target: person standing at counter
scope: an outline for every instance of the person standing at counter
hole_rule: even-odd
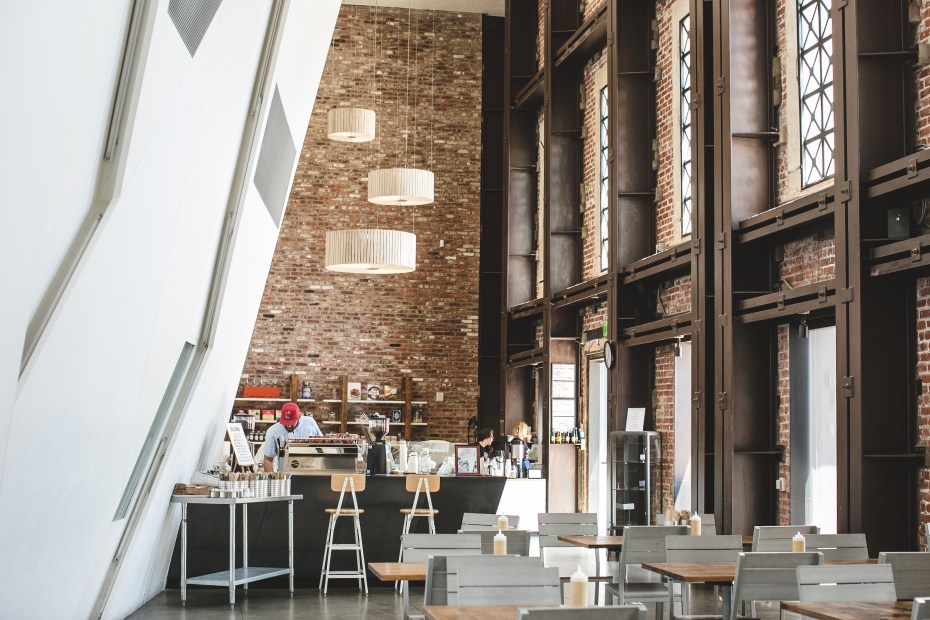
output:
[[[283,458],[286,445],[289,438],[304,439],[314,436],[322,436],[322,432],[313,418],[309,416],[302,416],[299,406],[293,402],[288,402],[282,406],[281,415],[278,421],[267,430],[265,442],[262,447],[263,461],[263,468],[265,472],[274,472],[274,458],[278,458],[279,470],[283,469]]]
[[[480,429],[477,434],[478,445],[480,449],[480,456],[490,458],[494,451],[492,444],[494,440],[494,431],[489,428]]]

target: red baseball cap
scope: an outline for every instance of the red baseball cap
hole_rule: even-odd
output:
[[[282,425],[289,426],[294,426],[300,421],[301,413],[299,406],[293,402],[286,402],[281,409],[281,415],[279,420]]]

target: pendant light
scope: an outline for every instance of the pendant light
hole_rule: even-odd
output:
[[[408,3],[407,71],[405,89],[404,138],[404,167],[386,168],[370,171],[368,175],[368,202],[380,205],[424,205],[434,203],[434,175],[431,171],[408,166],[409,111],[410,107],[409,102],[410,90],[409,85],[410,73],[411,11]],[[416,140],[416,123],[413,133]],[[415,89],[415,95],[419,92]]]
[[[376,114],[374,110],[362,107],[334,107],[329,110],[327,116],[327,137],[334,141],[355,143],[370,142],[376,138]],[[335,29],[331,45],[331,51],[335,52]],[[332,69],[335,63],[335,53],[330,64],[331,70],[331,76],[335,73]]]
[[[413,272],[416,267],[416,234],[403,231],[383,229],[350,229],[330,231],[326,232],[325,266],[327,270],[344,273],[367,274],[394,274]]]

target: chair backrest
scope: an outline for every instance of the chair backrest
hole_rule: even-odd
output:
[[[778,601],[798,599],[798,587],[796,570],[797,566],[816,566],[822,564],[822,554],[818,552],[793,553],[789,552],[752,552],[739,554],[737,559],[730,619],[735,620],[739,604],[744,601],[763,600],[773,600]]]
[[[476,513],[466,513],[463,514],[460,531],[464,532],[481,531],[492,531],[496,532],[498,529],[498,515],[494,514]],[[508,522],[508,529],[519,529],[520,517],[513,515],[506,515]]]
[[[342,492],[349,489],[354,485],[355,492],[361,492],[365,490],[366,478],[365,474],[331,474],[331,490],[335,492]]]
[[[848,565],[797,566],[798,600],[812,602],[887,602],[896,600],[896,596],[892,566],[887,564],[856,564]]]
[[[703,536],[675,535],[677,536],[667,536],[665,540],[666,554],[666,561],[670,563],[698,563],[721,562],[736,562],[738,556],[742,551],[742,537],[738,535],[725,535]]]
[[[700,514],[700,515],[702,521],[701,536],[713,535],[717,535],[715,516],[712,512],[705,514]]]
[[[911,620],[930,620],[930,598],[926,597],[919,597],[914,599],[912,611]]]
[[[878,564],[891,564],[893,572],[896,593],[899,600],[909,600],[917,597],[930,595],[930,552],[881,552],[878,559]]]
[[[816,534],[806,535],[806,551],[819,551],[823,553],[825,561],[838,560],[868,560],[868,550],[865,534],[859,533],[851,534]]]
[[[447,604],[452,605],[559,605],[561,601],[561,591],[558,570],[554,568],[544,568],[538,558],[503,556],[483,556],[479,557],[447,557]]]
[[[402,537],[401,546],[401,561],[405,563],[419,563],[426,562],[428,557],[432,555],[444,555],[448,556],[467,555],[481,555],[481,538],[478,533],[473,534],[407,534]]]
[[[547,547],[572,547],[572,544],[557,540],[559,535],[598,535],[597,513],[539,513],[538,517],[539,529],[539,546],[541,550]]]
[[[642,604],[631,605],[576,608],[539,608],[521,609],[517,620],[646,620],[646,609]]]
[[[447,605],[447,556],[443,555],[430,555],[427,559],[427,569],[424,593],[424,605]]]
[[[793,525],[789,526],[755,526],[753,533],[752,552],[791,552],[792,539],[798,531],[805,536],[819,533],[819,527],[815,525]]]
[[[623,531],[623,545],[620,555],[620,562],[621,574],[625,566],[645,563],[666,562],[666,554],[665,541],[668,536],[684,536],[688,534],[689,530],[687,526],[624,526]]]
[[[438,492],[440,488],[440,477],[437,475],[415,474],[406,475],[405,486],[407,492],[412,492],[427,491],[430,493]]]
[[[502,532],[507,540],[507,547],[506,551],[507,555],[529,556],[530,544],[530,532],[523,530],[507,530]],[[493,531],[463,532],[461,535],[468,533],[478,534],[481,538],[481,550],[483,555],[493,555],[494,549],[494,537],[498,534],[498,529]]]

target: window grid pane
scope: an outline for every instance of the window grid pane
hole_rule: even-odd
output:
[[[692,234],[692,166],[691,133],[692,124],[691,109],[691,76],[690,72],[691,58],[690,35],[690,16],[686,16],[679,24],[679,39],[680,107],[679,130],[681,169],[680,174],[680,190],[681,236]]]
[[[602,271],[608,269],[608,256],[609,222],[608,214],[610,201],[608,191],[609,164],[608,159],[608,90],[606,86],[600,90],[599,104],[599,134],[600,138],[599,153],[599,168],[600,176],[599,180],[600,200],[600,267]]]
[[[833,69],[832,62],[832,25],[828,0],[798,0],[798,53],[799,59],[798,72],[800,105],[802,186],[806,187],[833,175],[834,169]]]

